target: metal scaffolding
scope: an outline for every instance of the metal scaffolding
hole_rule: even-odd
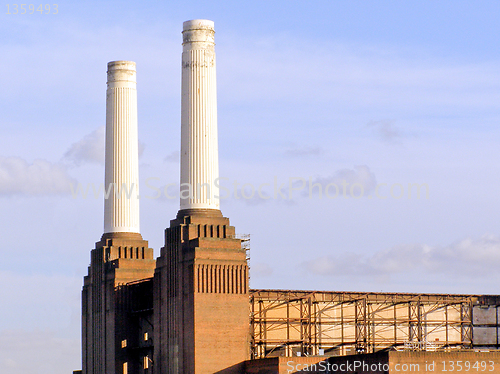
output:
[[[472,348],[472,307],[478,296],[469,295],[372,293],[270,290],[250,290],[250,319],[251,353],[253,359],[275,356],[316,355],[341,355],[357,353],[368,353],[390,349],[429,350],[465,349]]]

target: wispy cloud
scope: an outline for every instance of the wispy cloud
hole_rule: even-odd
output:
[[[356,274],[357,277],[376,277],[410,273],[429,274],[442,274],[474,278],[482,276],[486,277],[500,267],[500,236],[486,235],[478,239],[467,238],[443,247],[420,244],[406,245],[400,245],[375,253],[371,257],[357,253],[340,253],[336,255],[326,256],[303,262],[301,266],[306,272],[327,276],[346,276]]]
[[[288,149],[285,153],[286,156],[296,157],[317,156],[323,154],[323,150],[319,147],[293,147],[295,148]]]
[[[35,196],[38,195],[50,195],[69,194],[71,190],[71,184],[75,184],[76,180],[69,175],[65,166],[61,164],[49,162],[45,160],[34,160],[31,164],[19,157],[0,157],[0,196],[21,195]]]
[[[79,331],[81,309],[80,304],[80,295],[78,290],[81,286],[81,278],[77,276],[70,276],[61,274],[27,273],[0,270],[0,284],[9,284],[9,287],[0,287],[0,298],[2,302],[2,319],[0,323],[0,373],[5,374],[29,374],[33,373],[48,374],[68,372],[80,368],[81,353]]]
[[[272,198],[270,194],[263,190],[257,191],[253,188],[247,185],[230,192],[233,193],[229,196],[229,200],[234,200],[241,201],[249,206],[256,206],[264,204]]]
[[[73,143],[64,155],[63,160],[68,161],[78,166],[87,163],[91,163],[104,165],[105,159],[105,126],[101,126],[77,142]],[[138,144],[138,156],[140,157],[143,153],[145,149],[145,144],[139,141]]]
[[[140,158],[143,154],[146,148],[146,144],[145,143],[140,141],[139,139],[138,142],[138,157]]]
[[[251,277],[260,278],[268,277],[272,275],[273,273],[273,268],[267,264],[265,263],[259,262],[254,264],[252,263],[250,267],[251,267]]]
[[[288,179],[278,180],[278,177],[265,183],[243,184],[240,188],[222,183],[223,187],[221,194],[223,200],[236,201],[242,202],[249,206],[254,206],[272,202],[280,204],[293,205],[297,204],[297,200],[307,198],[318,198],[355,197],[357,198],[370,195],[374,192],[377,185],[377,181],[374,173],[365,165],[356,166],[352,169],[341,169],[328,176],[322,176],[314,178],[306,176],[302,177],[293,176]]]
[[[52,331],[47,331],[5,330],[0,332],[0,371],[4,374],[30,374],[34,373],[49,374],[63,372],[71,372],[80,367],[79,359],[80,351],[80,340],[77,338],[63,338],[59,337]]]
[[[68,312],[80,313],[80,306],[79,293],[74,289],[82,284],[80,277],[60,274],[30,273],[26,274],[19,272],[0,270],[0,283],[11,285],[7,287],[1,287],[0,292],[0,298],[4,304],[12,307],[1,311],[4,319],[0,321],[0,330],[13,328],[34,329],[49,329],[53,328],[63,332],[72,322]]]
[[[224,204],[236,202],[242,203],[248,206],[255,206],[273,202],[278,204],[295,205],[299,199],[309,198],[332,199],[338,197],[353,197],[358,198],[371,195],[377,186],[376,177],[366,164],[349,169],[341,169],[329,176],[323,177],[293,177],[282,179],[274,178],[265,183],[239,183],[235,181],[231,182],[228,178],[223,178],[220,182],[220,189],[218,193]],[[162,184],[160,178],[150,177],[145,180],[141,190],[141,198],[164,201],[178,202],[180,185],[176,183]]]
[[[102,77],[102,72],[110,58],[110,50],[113,56],[133,56],[134,61],[140,62],[142,82],[149,80],[144,78],[150,74],[158,75],[159,67],[158,56],[168,56],[168,51],[175,50],[179,42],[176,33],[167,39],[164,34],[166,24],[155,23],[132,25],[136,18],[126,25],[117,25],[106,23],[89,25],[73,20],[69,17],[47,25],[42,21],[31,20],[20,25],[10,25],[11,29],[16,31],[17,42],[13,43],[11,38],[0,41],[5,57],[2,62],[2,67],[6,73],[0,76],[0,84],[10,89],[0,92],[0,97],[4,99],[34,97],[42,101],[48,100],[53,101],[54,93],[65,99],[68,97],[67,92],[72,92],[71,101],[80,103],[97,100],[95,93],[102,81],[91,79],[79,79],[83,76]],[[172,69],[177,68],[177,60],[169,58],[159,58]],[[163,89],[165,81],[156,78],[155,93]],[[43,87],[51,90],[48,96],[45,90],[33,90],[27,92],[28,87]],[[74,66],[79,66],[79,74],[75,74]],[[104,34],[109,35],[111,39],[101,38]],[[162,51],[158,51],[158,45],[163,45]],[[74,90],[75,84],[78,84],[78,90]],[[36,56],[37,64],[32,62]],[[82,59],[86,61],[85,65],[81,63]],[[151,69],[143,69],[147,65]]]
[[[180,152],[178,151],[174,151],[167,155],[164,159],[165,162],[170,162],[179,163],[180,159]]]
[[[459,62],[455,59],[443,60],[429,55],[428,51],[408,48],[392,49],[386,46],[332,43],[319,48],[315,41],[298,39],[292,46],[275,35],[264,42],[250,39],[245,45],[245,50],[241,50],[241,37],[235,40],[227,59],[222,62],[226,73],[220,83],[229,91],[226,100],[243,101],[288,102],[303,106],[314,105],[318,110],[309,114],[309,119],[322,115],[341,114],[355,102],[358,108],[376,113],[423,113],[450,113],[469,110],[486,109],[494,110],[500,79],[496,61],[479,63]],[[231,90],[235,75],[239,77],[238,92]],[[328,70],[322,65],[328,60]],[[243,74],[247,71],[254,71],[251,75]]]
[[[337,171],[331,175],[326,177],[318,177],[309,184],[309,189],[302,192],[302,196],[311,196],[315,194],[323,193],[330,184],[336,186],[340,189],[345,183],[348,187],[345,190],[346,196],[351,196],[351,193],[359,197],[361,193],[360,189],[363,188],[362,195],[364,196],[368,196],[375,190],[377,183],[375,175],[366,165],[361,165],[359,166],[355,166],[354,169],[342,169]]]
[[[379,121],[370,121],[367,125],[367,127],[372,128],[377,136],[382,140],[389,143],[398,143],[403,137],[401,130],[394,126],[395,120],[381,120]]]
[[[103,165],[105,157],[105,126],[101,126],[89,134],[79,141],[72,144],[71,146],[64,155],[64,159],[72,162],[76,165],[80,165],[84,163],[95,163]]]

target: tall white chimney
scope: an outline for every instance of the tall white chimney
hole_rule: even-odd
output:
[[[106,140],[105,163],[105,190],[110,192],[105,200],[104,221],[104,233],[126,232],[133,233],[139,233],[139,195],[138,150],[137,103],[136,78],[136,63],[129,61],[114,61],[108,63],[106,103]]]
[[[180,210],[191,209],[219,209],[219,190],[216,183],[219,176],[218,161],[217,114],[215,45],[214,40],[214,22],[207,20],[191,20],[183,23],[182,83],[181,144],[181,189]]]

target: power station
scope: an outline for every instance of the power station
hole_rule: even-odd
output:
[[[363,293],[349,292],[288,290],[249,290],[249,269],[247,261],[247,243],[236,235],[235,229],[220,211],[217,182],[219,176],[217,122],[216,65],[213,21],[192,19],[183,24],[181,135],[180,209],[165,231],[165,243],[157,260],[140,232],[136,67],[133,61],[116,61],[108,63],[106,102],[106,131],[105,184],[111,191],[105,201],[103,235],[91,252],[91,261],[82,291],[82,374],[152,374],[265,373],[323,372],[320,365],[340,365],[354,359],[386,365],[375,368],[368,365],[367,373],[398,372],[397,366],[412,362],[420,364],[450,360],[486,363],[488,372],[500,372],[500,296],[429,294]],[[446,372],[439,367],[432,370],[427,368],[418,372]]]

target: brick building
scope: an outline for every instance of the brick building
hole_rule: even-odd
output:
[[[474,295],[408,294],[281,290],[250,290],[246,247],[219,208],[217,184],[218,172],[217,120],[214,36],[213,22],[204,19],[184,22],[182,66],[181,173],[181,194],[180,209],[165,231],[165,243],[157,260],[140,233],[139,217],[137,113],[135,62],[117,61],[108,63],[108,81],[106,111],[106,186],[113,189],[105,202],[104,233],[91,252],[91,261],[82,292],[82,372],[86,374],[128,374],[151,373],[159,374],[250,373],[281,373],[288,357],[302,364],[341,359],[355,354],[374,354],[393,350],[402,352],[385,354],[384,362],[410,351],[457,352],[499,348],[499,315],[500,297]],[[122,196],[124,188],[128,194],[126,198]]]

